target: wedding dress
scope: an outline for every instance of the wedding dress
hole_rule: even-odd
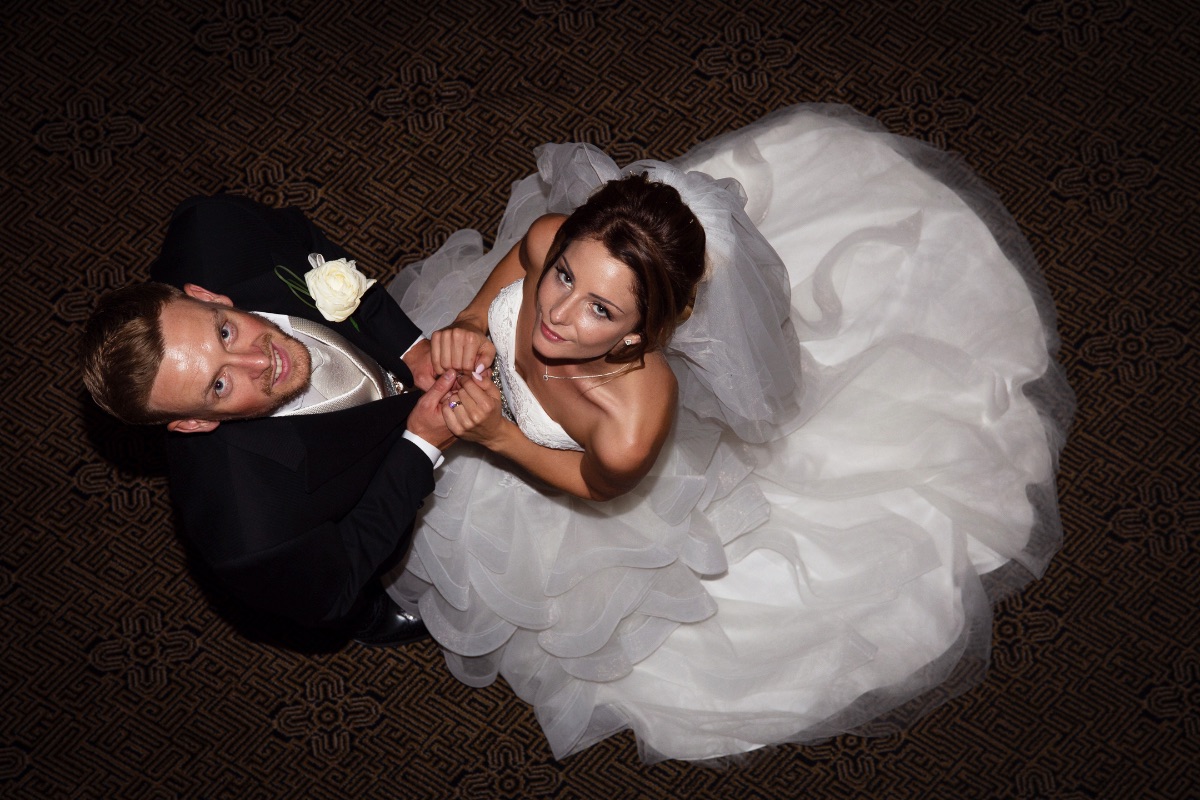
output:
[[[426,332],[448,324],[537,215],[570,211],[603,181],[636,169],[676,186],[707,229],[708,271],[691,318],[679,328],[667,353],[681,388],[677,422],[651,474],[632,492],[605,504],[578,500],[527,481],[519,469],[473,445],[459,444],[450,453],[421,515],[408,563],[390,576],[392,597],[424,618],[456,678],[479,687],[501,676],[532,706],[556,756],[562,758],[622,729],[633,729],[644,760],[715,758],[785,741],[811,741],[847,731],[887,732],[982,680],[991,638],[991,602],[1042,573],[1062,538],[1053,488],[1056,461],[1073,409],[1073,397],[1056,364],[1053,308],[1026,243],[996,199],[950,156],[885,132],[871,121],[839,106],[796,106],[711,141],[669,164],[642,161],[623,170],[586,145],[549,145],[539,149],[539,173],[517,182],[491,251],[474,231],[459,231],[431,258],[403,270],[389,290]],[[578,447],[538,405],[513,368],[512,340],[520,294],[516,284],[495,299],[489,319],[506,399],[527,435],[557,447]]]

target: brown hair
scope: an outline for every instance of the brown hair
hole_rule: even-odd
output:
[[[605,358],[610,362],[625,363],[638,360],[648,351],[661,347],[669,342],[677,326],[689,316],[697,285],[705,271],[705,234],[702,226],[674,188],[666,184],[650,181],[644,172],[606,183],[564,221],[550,247],[539,284],[573,240],[590,239],[600,242],[612,256],[628,266],[635,277],[641,339],[630,346],[621,346]]]
[[[83,381],[96,403],[107,412],[127,423],[136,424],[158,424],[170,421],[174,417],[153,411],[149,408],[149,395],[164,354],[164,345],[160,322],[161,311],[167,303],[187,296],[177,288],[163,283],[142,283],[121,288],[102,296],[88,321],[81,345]]]

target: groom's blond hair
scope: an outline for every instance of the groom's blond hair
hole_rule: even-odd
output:
[[[82,373],[84,383],[97,405],[124,422],[132,424],[159,424],[169,422],[173,417],[151,410],[149,397],[164,354],[164,343],[160,320],[162,309],[169,303],[187,296],[178,288],[166,284],[149,282],[128,286],[112,291],[101,298],[88,321],[81,345]]]

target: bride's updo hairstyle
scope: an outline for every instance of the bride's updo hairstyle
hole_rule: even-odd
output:
[[[539,284],[573,240],[591,239],[600,242],[612,256],[628,266],[635,276],[635,291],[641,323],[635,332],[642,334],[640,340],[629,346],[621,344],[605,358],[609,362],[624,363],[638,360],[648,351],[660,348],[669,342],[677,326],[690,315],[697,285],[705,272],[705,231],[676,189],[666,184],[650,181],[643,172],[605,183],[568,217],[560,227],[550,248]]]

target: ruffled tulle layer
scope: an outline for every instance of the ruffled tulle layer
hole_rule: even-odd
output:
[[[886,731],[981,680],[991,635],[990,601],[1040,574],[1061,540],[1052,477],[1074,401],[1054,361],[1053,310],[1027,246],[998,202],[949,156],[878,130],[872,122],[835,106],[790,109],[703,145],[671,166],[738,181],[742,188],[694,176],[689,190],[717,203],[700,216],[719,255],[709,269],[752,270],[756,279],[735,304],[710,287],[672,354],[684,408],[651,476],[627,496],[599,505],[531,486],[505,463],[470,444],[452,450],[420,519],[412,555],[389,589],[402,604],[419,610],[460,681],[484,686],[500,675],[533,707],[556,755],[561,758],[626,727],[635,731],[644,758],[711,758],[784,741],[809,741],[867,725]],[[563,146],[541,151],[540,174],[517,183],[491,253],[474,231],[457,232],[435,256],[403,271],[390,290],[424,330],[448,323],[534,218],[548,210],[567,211],[616,168],[595,150]],[[713,370],[726,350],[733,363]]]

